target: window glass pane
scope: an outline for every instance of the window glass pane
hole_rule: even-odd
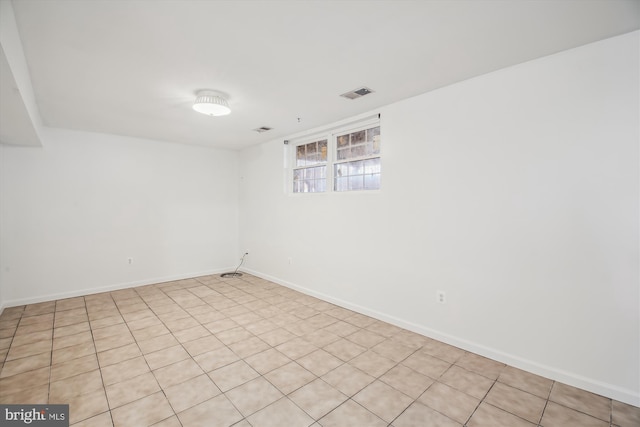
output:
[[[365,160],[364,165],[364,173],[367,174],[379,173],[380,171],[380,158],[374,158],[376,159],[371,159]]]
[[[335,180],[334,190],[337,191],[347,191],[348,189],[348,177],[336,177]]]
[[[373,139],[373,154],[379,154],[380,152],[380,140],[381,136],[379,135],[375,135]]]
[[[349,190],[359,190],[363,189],[363,177],[361,176],[350,176],[349,179]]]
[[[317,143],[315,142],[313,142],[306,145],[306,151],[308,156],[313,154],[317,152]]]
[[[355,132],[351,134],[351,143],[352,145],[365,142],[366,138],[366,131],[362,130],[364,131],[361,131]]]
[[[350,149],[348,148],[344,149],[339,149],[337,152],[337,156],[338,160],[344,160],[348,158],[349,157]]]
[[[379,174],[375,174],[373,175],[365,175],[364,182],[366,191],[367,190],[375,190],[380,188],[380,176]]]
[[[363,161],[357,161],[353,162],[348,162],[349,168],[349,175],[351,176],[358,175],[362,175],[363,173]]]
[[[340,164],[335,166],[335,170],[334,173],[336,177],[348,176],[348,170],[346,165],[344,164]]]
[[[375,136],[380,135],[380,130],[379,125],[378,127],[367,129],[367,136],[366,140],[369,142],[373,142]]]
[[[323,140],[318,142],[318,145],[320,153],[320,161],[325,162],[327,161],[327,140]]]
[[[352,149],[351,150],[351,154],[350,158],[354,158],[361,157],[365,155],[365,146],[361,145],[350,148]]]
[[[296,148],[296,166],[303,166],[306,164],[305,161],[305,147],[306,146],[302,145]]]
[[[337,137],[337,144],[338,148],[343,148],[348,146],[349,144],[349,136],[348,134],[346,135],[342,135]]]

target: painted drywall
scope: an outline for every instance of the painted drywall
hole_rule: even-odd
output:
[[[277,140],[241,152],[240,247],[251,252],[246,268],[257,274],[524,369],[633,404],[640,405],[639,231],[639,35],[638,31],[481,76],[377,110],[382,115],[382,190],[370,193],[290,195],[284,190],[287,171],[283,166],[283,140]],[[436,303],[436,291],[446,291],[447,304]]]
[[[40,135],[39,135],[42,122],[33,91],[29,70],[24,53],[11,2],[7,0],[1,0],[0,5],[0,50],[2,69],[2,76],[0,83],[3,91],[2,108],[0,112],[0,117],[3,121],[3,128],[0,132],[0,142],[5,144],[32,146],[41,146]]]
[[[237,263],[238,209],[237,152],[101,134],[42,128],[43,148],[0,146],[0,284],[4,305],[8,306],[179,278],[225,270]]]

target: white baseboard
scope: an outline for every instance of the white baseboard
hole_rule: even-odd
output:
[[[457,337],[381,312],[367,308],[351,302],[342,300],[257,271],[246,269],[242,269],[246,272],[262,278],[334,304],[420,334],[427,337],[438,340],[462,349],[506,364],[546,378],[566,384],[631,405],[640,407],[640,392],[622,388],[579,375],[574,373],[559,369],[516,356],[467,340]]]
[[[228,268],[198,272],[159,277],[98,287],[88,288],[67,292],[55,293],[33,297],[10,300],[0,303],[0,315],[5,308],[62,299],[113,291],[135,287],[191,278],[215,274],[219,274],[230,270]]]

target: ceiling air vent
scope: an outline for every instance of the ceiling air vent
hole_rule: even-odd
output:
[[[353,100],[369,94],[373,92],[374,91],[366,87],[362,87],[351,91],[350,91],[340,95],[342,97]]]
[[[260,127],[252,130],[258,133],[263,133],[272,130],[272,128],[265,126],[261,126],[263,127]]]

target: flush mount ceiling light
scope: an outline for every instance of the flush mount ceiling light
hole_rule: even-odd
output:
[[[209,90],[204,90],[197,92],[197,96],[192,108],[198,112],[211,116],[221,116],[229,114],[231,111],[225,98],[219,93]]]

